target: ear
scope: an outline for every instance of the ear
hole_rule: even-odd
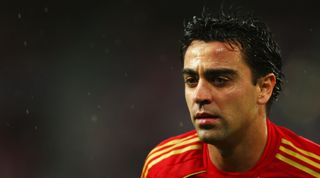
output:
[[[271,96],[276,83],[276,77],[273,73],[269,73],[263,77],[259,78],[257,82],[259,88],[258,103],[259,104],[266,104],[269,100]]]

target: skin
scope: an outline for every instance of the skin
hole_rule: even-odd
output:
[[[263,77],[259,78],[255,85],[252,81],[252,74],[250,69],[243,57],[241,49],[238,44],[232,44],[214,41],[213,42],[193,41],[188,48],[184,57],[184,64],[183,75],[185,83],[185,97],[193,125],[197,131],[200,139],[208,144],[209,156],[213,164],[219,169],[224,171],[239,172],[245,171],[253,167],[257,162],[262,154],[267,141],[266,110],[266,105],[271,96],[276,80],[275,76],[272,72]]]

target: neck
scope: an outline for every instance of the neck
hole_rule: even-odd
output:
[[[229,172],[243,172],[248,170],[256,165],[263,153],[267,142],[267,131],[266,118],[265,116],[262,118],[258,118],[253,121],[249,126],[245,128],[245,131],[240,134],[238,133],[234,135],[232,141],[226,143],[213,145],[208,143],[209,158],[210,156],[211,161],[218,169]]]

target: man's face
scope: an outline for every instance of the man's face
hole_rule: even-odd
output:
[[[259,87],[253,84],[251,70],[245,62],[242,56],[241,51],[237,45],[232,45],[222,42],[213,42],[193,41],[187,50],[184,59],[184,67],[183,72],[185,84],[185,96],[188,108],[191,116],[192,122],[201,140],[211,144],[218,143],[222,141],[237,139],[240,135],[245,133],[247,127],[257,119],[259,105],[257,101],[259,93]]]

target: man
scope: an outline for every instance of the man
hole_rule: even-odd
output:
[[[281,90],[282,75],[281,68],[282,64],[278,45],[273,39],[266,25],[254,17],[247,15],[243,16],[222,11],[214,16],[205,12],[199,17],[194,17],[185,26],[181,50],[184,64],[183,71],[183,76],[185,84],[185,98],[195,130],[163,141],[150,152],[146,159],[141,178],[195,177],[199,178],[210,177],[218,178],[235,177],[258,177],[262,178],[269,177],[315,177],[320,178],[320,146],[300,136],[285,128],[277,126],[268,119],[268,115],[272,102],[276,100]]]

